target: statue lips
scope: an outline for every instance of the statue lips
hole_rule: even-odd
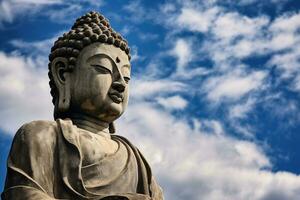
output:
[[[117,92],[110,92],[109,95],[113,102],[118,103],[118,104],[122,102],[123,100],[123,95]]]

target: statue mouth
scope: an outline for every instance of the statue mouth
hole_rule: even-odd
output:
[[[113,102],[117,103],[121,103],[123,100],[123,95],[119,93],[113,92],[111,93],[109,93],[109,95]]]

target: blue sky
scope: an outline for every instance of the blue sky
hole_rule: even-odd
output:
[[[300,195],[300,149],[298,145],[300,141],[300,101],[300,2],[284,0],[261,1],[257,0],[242,0],[238,1],[220,0],[193,1],[187,0],[167,1],[127,1],[117,0],[113,2],[98,0],[67,1],[61,0],[0,0],[0,121],[1,173],[0,188],[3,188],[5,173],[5,163],[14,133],[24,123],[39,119],[52,119],[52,106],[49,92],[47,72],[47,57],[54,40],[63,33],[69,30],[76,18],[92,10],[99,11],[108,18],[113,28],[118,31],[128,40],[132,50],[132,79],[130,85],[130,102],[126,113],[117,122],[117,133],[129,138],[139,147],[151,164],[154,172],[163,188],[166,199],[208,199],[212,200],[239,199],[259,200],[290,199],[298,199]]]

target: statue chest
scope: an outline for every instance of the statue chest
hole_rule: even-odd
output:
[[[116,139],[112,140],[111,138],[103,137],[103,136],[85,132],[84,134],[80,134],[80,149],[82,157],[82,162],[81,173],[85,188],[92,192],[99,192],[99,188],[101,188],[101,192],[114,193],[119,192],[129,193],[133,193],[137,191],[138,179],[138,167],[136,158],[133,151],[127,144],[120,140]]]
[[[110,155],[112,155],[118,150],[119,146],[118,142],[115,141],[108,137],[106,137],[102,135],[98,135],[90,132],[84,131],[83,130],[80,134],[80,149],[82,157],[82,166],[85,166],[93,164]]]

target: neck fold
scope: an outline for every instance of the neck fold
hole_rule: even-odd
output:
[[[99,132],[104,133],[110,134],[109,131],[109,123],[105,122],[93,117],[85,115],[74,113],[69,116],[71,119],[73,123],[73,124],[82,129],[98,134]]]

